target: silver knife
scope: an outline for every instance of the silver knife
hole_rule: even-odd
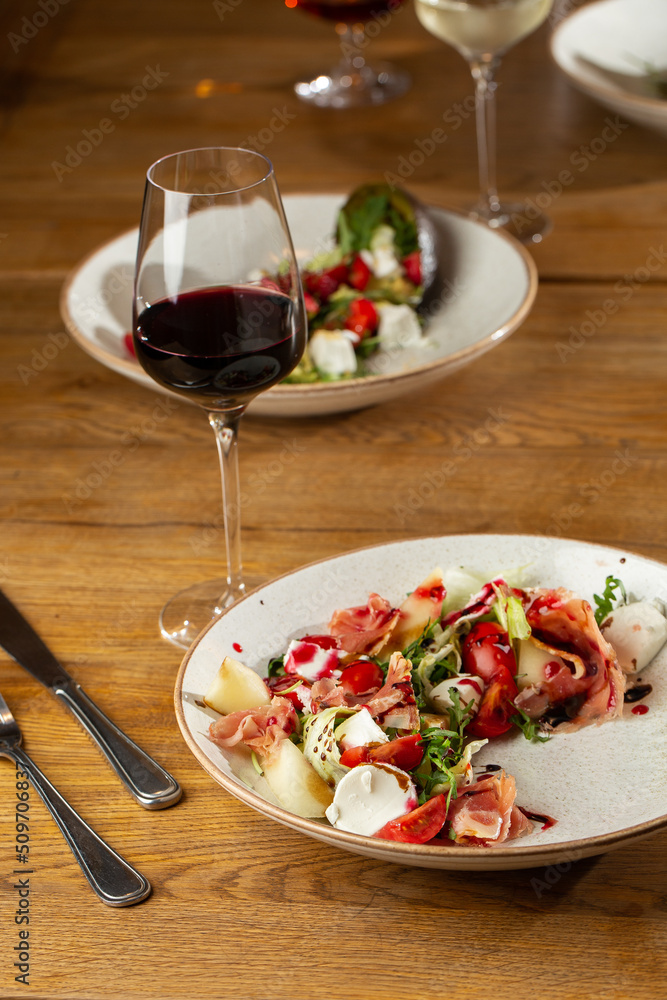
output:
[[[173,805],[180,799],[182,792],[178,782],[126,735],[101,711],[61,665],[34,630],[4,593],[0,589],[0,645],[19,664],[55,694],[68,708],[97,744],[123,783],[139,804],[148,809],[155,810]]]

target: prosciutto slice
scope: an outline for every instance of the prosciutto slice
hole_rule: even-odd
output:
[[[339,648],[349,653],[374,655],[384,644],[399,620],[400,610],[394,608],[378,594],[370,593],[367,605],[336,610],[333,615],[329,624],[329,633],[337,639]]]
[[[241,742],[261,755],[268,756],[282,740],[286,739],[296,729],[298,721],[294,707],[289,699],[278,696],[274,696],[269,704],[231,713],[213,722],[209,728],[209,738],[221,748],[230,749]]]
[[[600,723],[616,717],[622,713],[625,679],[613,649],[603,636],[597,624],[590,603],[562,588],[554,590],[535,589],[527,592],[529,603],[525,614],[532,630],[531,641],[564,660],[565,664],[554,670],[538,685],[527,688],[516,698],[516,704],[534,717],[558,706],[566,707],[570,721],[558,727],[563,731],[593,722]]]
[[[399,729],[419,729],[420,718],[415,699],[411,676],[411,663],[399,652],[394,652],[390,659],[384,685],[364,704],[382,727],[393,727]]]
[[[310,690],[311,702],[309,711],[315,713],[329,707],[349,707],[350,704],[343,689],[334,678],[328,677],[316,681]]]
[[[514,804],[516,789],[514,778],[502,771],[497,775],[485,777],[459,791],[458,797],[451,802],[448,812],[451,832],[455,835],[455,842],[463,845],[492,847],[532,831],[532,823]]]

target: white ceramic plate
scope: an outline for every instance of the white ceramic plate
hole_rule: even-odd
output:
[[[623,117],[660,132],[667,133],[667,101],[656,95],[647,78],[645,64],[667,72],[667,3],[663,0],[602,0],[573,13],[562,22],[552,35],[551,49],[554,59],[576,87]]]
[[[442,209],[433,209],[433,218],[439,230],[443,248],[440,263],[445,282],[442,305],[429,321],[427,346],[375,356],[377,374],[346,381],[308,385],[278,385],[254,400],[249,409],[253,414],[279,417],[310,416],[360,409],[417,391],[455,372],[505,339],[523,322],[531,308],[538,287],[534,260],[518,242],[462,215]],[[65,282],[61,297],[61,315],[74,340],[97,361],[155,391],[162,391],[128,353],[123,340],[132,323],[132,297],[138,230],[133,230],[103,245],[82,261]],[[334,230],[337,211],[346,198],[338,195],[292,195],[283,199],[298,259],[305,262]]]
[[[363,604],[374,590],[396,604],[436,566],[464,565],[492,575],[503,569],[530,564],[531,583],[567,587],[591,601],[593,593],[602,593],[607,574],[618,575],[636,597],[667,597],[667,567],[636,555],[582,542],[530,536],[470,535],[411,540],[359,550],[313,564],[264,585],[231,608],[198,637],[182,663],[175,689],[176,715],[187,745],[207,772],[229,792],[268,817],[327,844],[376,859],[424,867],[487,870],[524,868],[575,860],[623,846],[667,825],[667,647],[641,676],[654,687],[645,702],[650,711],[638,717],[627,709],[622,719],[575,733],[554,735],[547,744],[529,744],[520,733],[499,737],[475,756],[475,764],[500,763],[517,779],[517,802],[528,810],[558,819],[555,826],[493,849],[392,843],[339,831],[322,821],[302,819],[278,806],[263,778],[249,766],[242,772],[253,787],[248,787],[233,770],[221,750],[207,739],[207,729],[217,714],[201,706],[201,700],[225,655],[235,655],[263,676],[269,658],[282,652],[291,638],[319,631],[336,608]]]

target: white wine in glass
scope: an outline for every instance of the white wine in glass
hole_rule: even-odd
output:
[[[493,227],[506,229],[524,243],[539,242],[551,228],[550,220],[531,206],[529,214],[524,203],[504,203],[499,200],[496,181],[495,92],[495,72],[500,63],[500,58],[508,49],[538,28],[548,16],[554,0],[415,0],[417,16],[422,24],[429,32],[457,49],[469,64],[475,85],[480,197],[474,213]]]

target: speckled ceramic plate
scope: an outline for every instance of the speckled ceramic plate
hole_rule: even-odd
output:
[[[429,320],[424,346],[374,355],[374,375],[335,382],[302,385],[282,384],[257,397],[250,405],[249,413],[272,417],[307,417],[355,410],[382,403],[412,392],[416,393],[450,375],[499,344],[523,322],[532,307],[537,288],[536,266],[527,251],[509,236],[452,211],[434,208],[431,217],[439,232],[441,248],[439,265],[443,280],[442,298]],[[78,265],[64,284],[60,303],[62,317],[72,336],[85,351],[104,365],[154,391],[167,392],[152,381],[128,351],[123,340],[132,323],[132,297],[138,230],[133,230],[101,246]],[[283,200],[297,256],[303,262],[328,243],[343,196],[327,195],[288,195]]]
[[[646,69],[650,66],[667,74],[667,3],[663,0],[601,0],[575,11],[560,24],[552,35],[551,50],[554,60],[577,88],[626,119],[667,134],[667,100],[657,93]]]
[[[618,575],[637,598],[667,597],[667,567],[631,553],[582,542],[530,536],[472,535],[417,539],[368,548],[315,563],[266,584],[228,610],[198,638],[183,661],[175,688],[176,716],[187,744],[204,769],[227,791],[269,818],[332,846],[380,860],[432,868],[486,870],[526,868],[576,860],[624,846],[667,825],[667,647],[641,675],[654,689],[644,702],[650,710],[641,716],[627,710],[621,719],[575,733],[555,735],[545,744],[528,743],[518,732],[494,740],[475,756],[475,764],[501,763],[517,780],[517,803],[530,811],[554,817],[557,825],[497,848],[415,845],[388,842],[335,830],[325,821],[304,820],[280,807],[263,779],[251,766],[235,773],[220,749],[209,741],[206,734],[215,713],[199,705],[225,654],[237,656],[263,676],[268,658],[283,651],[291,638],[319,630],[336,608],[365,603],[371,590],[396,603],[436,566],[463,565],[491,575],[508,568],[528,565],[529,584],[567,587],[592,601],[592,594],[602,592],[607,574]]]

